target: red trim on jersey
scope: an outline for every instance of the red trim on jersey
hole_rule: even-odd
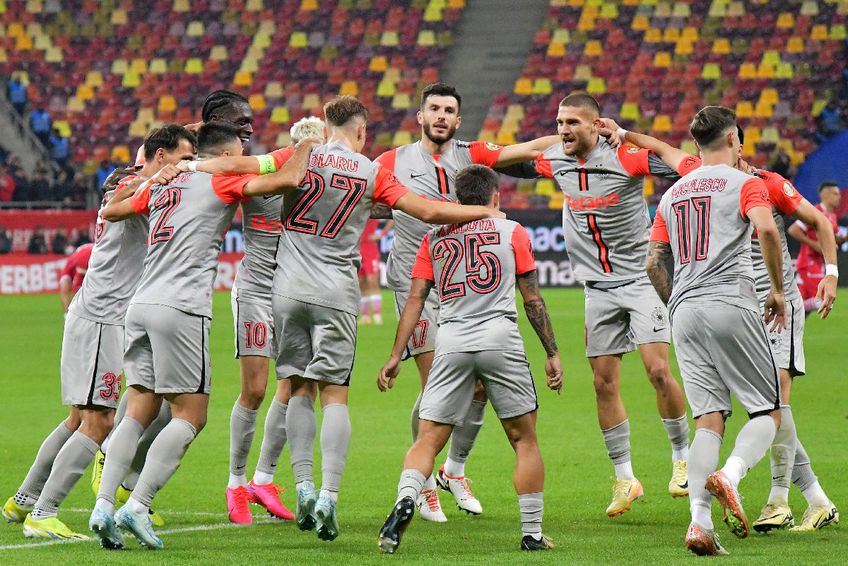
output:
[[[449,188],[448,179],[444,168],[437,164],[435,167],[436,169],[439,191],[441,195],[445,196],[449,194]]]
[[[275,166],[278,170],[294,153],[294,148],[290,147],[284,147],[274,151],[269,154],[274,160]]]
[[[769,200],[778,211],[785,215],[789,215],[794,214],[798,207],[804,199],[789,181],[777,173],[769,171],[759,170],[756,175],[765,183],[768,190],[768,196]]]
[[[681,177],[699,168],[702,164],[700,157],[691,155],[684,157],[678,165],[677,172]]]
[[[375,201],[383,203],[393,208],[395,203],[402,197],[409,193],[409,189],[399,181],[391,171],[377,164],[377,173],[375,179],[375,187],[373,197]]]
[[[492,167],[496,164],[504,148],[500,146],[482,141],[474,141],[469,144],[470,155],[473,163]]]
[[[541,156],[535,160],[534,165],[537,172],[544,177],[553,178],[552,164],[551,161]]]
[[[592,232],[594,240],[598,248],[598,258],[602,266],[605,273],[612,273],[613,271],[612,267],[609,261],[609,253],[606,245],[602,238],[600,231],[598,227],[596,218],[594,214],[588,214],[587,217],[588,224]]]
[[[215,193],[221,200],[227,204],[231,204],[242,201],[247,199],[244,194],[244,189],[245,185],[258,175],[241,175],[235,176],[213,175],[211,179],[211,184]]]
[[[378,157],[374,160],[394,174],[395,168],[397,149],[392,149],[385,152]]]
[[[511,243],[515,256],[516,274],[519,275],[536,270],[536,265],[529,234],[523,226],[517,225],[514,230],[511,237]]]
[[[588,184],[588,173],[586,169],[578,169],[579,179],[579,191],[589,191]]]
[[[151,184],[147,183],[129,199],[133,211],[137,214],[149,214],[149,210],[150,190]]]
[[[664,218],[659,210],[657,210],[652,227],[649,240],[652,241],[670,243],[667,225]]]
[[[755,177],[748,180],[744,183],[740,192],[740,211],[742,215],[746,217],[750,209],[759,206],[764,206],[771,209],[771,203],[769,199],[769,191],[762,179]]]
[[[435,282],[434,273],[429,247],[430,247],[429,233],[423,239],[416,256],[416,258],[411,275],[412,278],[420,278],[429,280]]]
[[[617,156],[624,169],[633,177],[638,177],[651,175],[648,158],[651,152],[646,149],[639,149],[633,146],[622,145],[617,148]]]

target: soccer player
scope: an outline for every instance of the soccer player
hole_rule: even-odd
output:
[[[399,371],[402,355],[433,287],[437,287],[441,308],[434,360],[420,403],[419,434],[406,456],[400,478],[396,503],[378,535],[381,551],[394,554],[402,534],[412,518],[418,498],[434,468],[434,459],[449,439],[453,427],[462,423],[473,399],[476,380],[481,380],[516,454],[514,484],[518,496],[522,527],[521,550],[545,550],[554,546],[542,533],[544,468],[535,433],[537,402],[535,389],[516,320],[515,285],[523,296],[525,311],[546,352],[548,385],[559,392],[562,385],[562,370],[552,327],[539,287],[529,235],[521,225],[505,219],[491,218],[434,228],[424,236],[413,268],[411,287],[399,324],[391,356],[379,374],[378,386],[382,392],[392,387]],[[473,165],[456,174],[455,191],[460,203],[486,206],[498,211],[498,174],[485,166]]]
[[[788,503],[789,479],[798,486],[809,504],[801,524],[796,530],[814,530],[838,521],[838,511],[822,489],[810,466],[809,457],[797,437],[790,401],[791,388],[794,377],[805,374],[803,335],[805,321],[803,303],[786,241],[783,216],[792,216],[814,228],[825,256],[835,263],[836,247],[831,224],[827,217],[798,193],[789,181],[776,173],[754,168],[740,159],[737,167],[744,172],[761,178],[765,182],[774,211],[773,216],[780,234],[783,259],[783,283],[788,310],[788,331],[783,333],[769,332],[769,339],[780,376],[781,402],[781,425],[777,432],[771,452],[772,487],[767,504],[753,525],[754,530],[764,532],[789,526],[794,522]],[[694,170],[702,164],[699,159],[652,137],[620,129],[613,120],[603,119],[602,132],[621,136],[627,141],[655,152],[672,168]],[[770,288],[770,282],[756,234],[752,240],[752,261],[760,309],[765,315],[765,304]],[[827,318],[836,296],[837,276],[827,276],[819,285],[817,293],[822,300],[820,311],[823,318]],[[739,127],[740,144],[744,143],[744,131]]]
[[[391,229],[393,223],[390,219],[385,227],[379,228],[379,219],[371,218],[367,221],[360,244],[361,265],[359,271],[359,281],[361,297],[360,306],[361,320],[362,324],[371,324],[382,325],[382,298],[379,285],[380,263],[379,243],[384,234]]]
[[[377,161],[394,173],[402,183],[415,193],[428,199],[455,201],[454,180],[458,171],[473,163],[494,167],[505,167],[532,160],[557,140],[556,136],[548,136],[526,143],[502,147],[480,141],[467,142],[453,139],[461,124],[461,96],[454,87],[436,82],[424,88],[417,117],[421,130],[421,141],[393,149],[378,157]],[[479,386],[465,422],[454,428],[448,457],[435,478],[429,478],[418,502],[422,519],[440,522],[447,521],[439,503],[436,484],[452,494],[459,508],[471,514],[482,514],[482,506],[472,492],[465,476],[465,463],[483,422],[486,400],[483,388]],[[432,226],[400,212],[395,214],[395,235],[387,266],[387,282],[394,291],[398,316],[403,310],[410,287],[410,275],[421,240]],[[413,358],[418,368],[423,389],[433,362],[433,354],[438,325],[439,304],[435,292],[425,305],[423,313],[404,353],[404,359]],[[411,421],[414,441],[418,432],[420,394],[412,410]]]
[[[242,203],[245,254],[237,272],[231,296],[236,342],[236,354],[241,368],[241,390],[232,410],[230,420],[230,468],[226,496],[229,520],[239,524],[252,524],[249,501],[263,506],[275,517],[291,520],[295,517],[280,500],[281,487],[273,481],[280,455],[286,441],[286,413],[291,392],[289,379],[277,379],[277,392],[268,409],[258,463],[252,480],[247,482],[245,467],[255,431],[258,408],[264,399],[268,379],[269,359],[277,358],[272,309],[271,292],[276,265],[275,254],[282,228],[281,217],[282,195],[271,195],[248,199]],[[290,130],[293,145],[307,138],[323,139],[323,121],[311,116],[298,121]],[[270,153],[275,171],[294,153],[290,146]]]
[[[105,548],[121,548],[124,542],[116,527],[130,531],[144,547],[160,550],[164,545],[154,532],[148,513],[152,499],[174,473],[188,447],[205,424],[211,379],[209,360],[209,333],[213,284],[217,268],[217,260],[224,234],[239,203],[246,198],[272,194],[297,186],[305,172],[310,145],[299,146],[282,170],[267,176],[220,177],[204,173],[180,173],[162,184],[148,185],[132,194],[120,192],[101,213],[106,220],[117,221],[143,214],[149,216],[148,249],[141,281],[127,311],[124,364],[129,387],[127,412],[110,442],[98,496],[89,524]],[[114,513],[114,493],[132,461],[139,438],[158,413],[163,396],[170,401],[173,417],[152,443],[136,487],[126,504]],[[213,121],[199,129],[199,156],[240,155],[243,150],[237,126]]]
[[[90,263],[81,287],[71,303],[66,317],[62,346],[61,378],[63,403],[70,406],[70,415],[43,442],[34,463],[15,495],[6,502],[2,514],[8,521],[24,523],[24,534],[29,537],[46,538],[87,538],[70,530],[57,516],[57,509],[79,479],[112,427],[113,417],[120,393],[124,339],[124,320],[128,302],[139,280],[145,252],[146,217],[123,223],[106,222],[101,215],[98,219]],[[194,157],[194,138],[178,126],[166,126],[150,133],[144,141],[149,160],[139,174],[146,177],[152,176],[165,165]],[[113,197],[112,191],[104,195],[104,205]]]
[[[838,271],[835,257],[827,259],[823,254],[823,248],[814,226],[799,220],[789,227],[788,234],[801,243],[797,264],[798,275],[801,281],[800,289],[806,314],[817,309],[821,314],[822,302],[817,290],[825,277],[833,277]],[[815,207],[824,214],[831,224],[834,233],[838,233],[838,225],[836,212],[841,200],[841,193],[838,185],[833,182],[827,181],[819,184],[818,191],[821,202]],[[845,236],[836,235],[836,242],[840,245],[846,241]]]
[[[620,396],[620,368],[622,355],[638,348],[648,377],[656,392],[657,407],[672,445],[673,473],[667,489],[673,497],[687,496],[688,425],[682,391],[670,371],[668,360],[669,331],[667,309],[644,274],[644,260],[647,251],[650,221],[643,195],[643,177],[649,175],[676,175],[655,154],[633,147],[613,147],[599,136],[599,105],[593,97],[583,92],[574,92],[560,102],[557,120],[560,142],[549,148],[535,164],[539,173],[555,180],[565,195],[563,214],[564,237],[576,278],[584,283],[586,355],[593,370],[599,424],[615,473],[612,500],[605,513],[611,518],[630,510],[632,501],[643,495],[643,487],[634,474],[631,461],[629,420]]]
[[[781,424],[779,378],[759,310],[750,251],[751,229],[756,227],[771,286],[765,305],[765,320],[776,331],[785,327],[785,304],[783,284],[781,242],[764,181],[735,169],[741,147],[734,113],[726,108],[711,105],[698,112],[689,128],[701,154],[702,166],[680,178],[663,196],[654,221],[646,271],[661,300],[669,306],[676,352],[689,404],[697,424],[689,456],[689,490],[691,522],[686,534],[686,547],[697,555],[726,554],[715,535],[711,515],[711,496],[715,496],[724,509],[724,519],[735,536],[745,538],[750,530],[738,490],[739,482],[764,455]],[[721,469],[716,471],[726,418],[731,414],[731,393],[740,403],[751,418],[738,433],[733,451]],[[667,272],[666,260],[673,259],[673,276]]]
[[[67,259],[65,264],[60,274],[59,287],[59,293],[64,312],[68,313],[68,308],[76,292],[81,288],[89,263],[94,244],[88,243],[78,247]]]

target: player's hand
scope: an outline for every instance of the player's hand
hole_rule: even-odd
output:
[[[181,160],[176,164],[176,168],[181,172],[185,173],[190,171],[189,166],[189,164],[193,161],[191,160]]]
[[[823,278],[819,284],[816,297],[822,303],[817,311],[821,318],[822,319],[827,318],[833,307],[836,299],[837,283],[837,278],[831,275]]]
[[[618,147],[623,141],[617,134],[619,126],[613,119],[607,118],[599,118],[596,123],[598,126],[598,130],[600,135],[608,139],[609,143],[612,147]]]
[[[192,123],[190,123],[183,126],[188,130],[193,133],[196,133],[204,124],[203,120],[198,122]]]
[[[381,370],[377,382],[378,389],[382,392],[384,392],[393,387],[400,368],[400,360],[398,357],[392,356],[386,363]]]
[[[764,320],[767,325],[771,323],[770,329],[771,333],[775,331],[779,333],[786,327],[786,308],[785,299],[783,293],[779,293],[772,290],[766,299],[764,305]]]
[[[553,356],[546,359],[545,369],[547,376],[547,386],[561,395],[563,384],[563,371],[560,362],[559,354],[558,353]]]
[[[176,166],[171,164],[167,164],[152,177],[152,182],[159,184],[166,184],[184,172]]]

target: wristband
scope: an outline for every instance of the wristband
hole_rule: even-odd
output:
[[[267,155],[256,156],[259,162],[259,169],[260,175],[270,174],[276,171],[276,165],[274,159],[271,155],[265,154]]]
[[[619,127],[617,131],[616,132],[617,137],[621,139],[622,141],[626,138],[625,137],[628,132],[626,129]]]
[[[826,264],[825,269],[825,276],[832,276],[838,279],[839,275],[838,266],[835,264]]]
[[[192,160],[188,162],[187,167],[190,172],[197,172],[197,162]]]

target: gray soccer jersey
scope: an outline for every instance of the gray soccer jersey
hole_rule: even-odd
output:
[[[491,218],[436,228],[428,232],[420,247],[411,277],[428,279],[434,282],[440,299],[439,331],[436,340],[436,356],[448,353],[495,350],[523,352],[523,343],[518,330],[515,297],[516,276],[536,269],[529,236],[521,224],[508,220]]]
[[[135,291],[142,273],[147,246],[145,242],[148,230],[147,216],[138,216],[123,222],[107,222],[98,215],[95,232],[95,243],[89,263],[89,267],[80,289],[73,299],[68,311],[81,318],[105,324],[123,325],[129,302]],[[105,206],[114,194],[113,190],[104,195],[101,207]],[[119,189],[136,177],[132,175],[119,184]]]
[[[536,162],[537,171],[542,175],[554,179],[565,196],[563,211],[563,229],[568,253],[576,278],[582,282],[623,281],[643,276],[650,224],[650,218],[643,195],[643,176],[654,175],[677,178],[677,174],[649,151],[629,146],[613,148],[602,137],[584,161],[565,155],[560,142],[548,148]]]
[[[503,147],[479,141],[468,142],[454,140],[449,143],[447,151],[438,155],[432,155],[425,151],[420,141],[390,150],[378,157],[377,161],[395,174],[400,181],[416,194],[428,199],[457,201],[453,183],[457,173],[469,165],[478,164],[494,167]],[[394,238],[387,264],[387,283],[397,291],[408,291],[410,284],[410,276],[417,252],[425,234],[434,227],[401,211],[395,211],[393,215],[394,221]]]
[[[212,318],[211,304],[213,285],[217,271],[218,259],[224,232],[230,224],[238,203],[243,199],[242,189],[251,176],[225,177],[198,172],[182,174],[166,185],[152,185],[132,197],[132,206],[137,213],[149,215],[148,249],[144,264],[144,271],[137,292],[130,303],[169,306],[187,313]]]
[[[408,191],[387,169],[340,143],[329,143],[316,148],[312,153],[306,176],[298,189],[285,195],[283,209],[284,227],[276,257],[277,267],[273,288],[274,294],[307,303],[323,306],[356,315],[359,308],[358,270],[361,261],[359,249],[360,241],[373,202],[380,202],[391,206]]]
[[[754,278],[750,247],[752,227],[745,216],[750,208],[757,206],[770,207],[767,190],[762,180],[725,165],[703,166],[680,179],[663,196],[658,209],[651,235],[652,240],[669,242],[674,260],[674,282],[669,307],[672,317],[676,305],[689,298],[707,299],[721,301],[759,313],[758,301],[754,289]]]

